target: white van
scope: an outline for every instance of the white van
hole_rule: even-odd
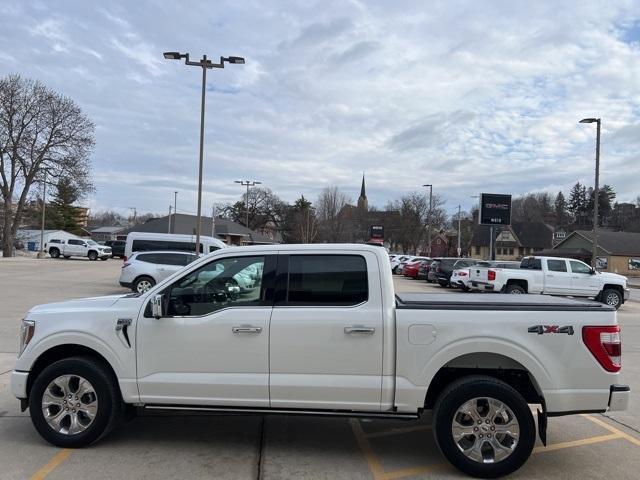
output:
[[[147,251],[175,251],[196,252],[195,235],[154,233],[142,232],[132,232],[127,235],[124,256],[125,262],[134,252]],[[227,247],[225,243],[218,239],[206,236],[200,236],[200,253],[207,254],[219,249]]]

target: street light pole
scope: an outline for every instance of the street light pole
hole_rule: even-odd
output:
[[[433,184],[424,184],[423,187],[429,187],[430,190],[429,195],[429,208],[428,215],[427,232],[428,252],[428,256],[431,257],[431,231],[432,209],[432,190]]]
[[[214,63],[204,55],[200,61],[190,61],[188,53],[182,54],[178,52],[163,52],[164,59],[175,60],[185,59],[185,64],[189,66],[197,66],[202,68],[201,116],[199,154],[198,192],[197,207],[196,232],[196,254],[200,254],[201,214],[202,188],[203,176],[203,153],[204,131],[205,104],[206,82],[206,73],[207,69],[216,68],[224,68],[224,63],[239,64],[245,64],[244,58],[232,56],[228,57],[220,57],[220,63]]]
[[[252,181],[247,180],[243,181],[235,181],[235,183],[237,183],[243,186],[246,186],[246,227],[249,228],[249,188],[256,185],[259,185],[263,182],[257,181]]]
[[[579,121],[579,123],[596,123],[596,142],[595,165],[594,199],[593,235],[592,254],[592,259],[591,264],[594,269],[596,268],[596,262],[598,242],[598,218],[599,196],[599,174],[600,154],[601,118],[586,118]]]
[[[457,251],[458,257],[461,257],[461,205],[459,205],[458,208],[458,232],[457,247]]]

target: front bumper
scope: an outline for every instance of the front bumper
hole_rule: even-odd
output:
[[[620,411],[627,410],[629,402],[630,394],[630,387],[627,385],[610,385],[610,393],[608,407],[608,411]]]
[[[16,398],[23,399],[27,399],[27,381],[29,372],[14,370],[11,375],[11,390],[13,394]]]

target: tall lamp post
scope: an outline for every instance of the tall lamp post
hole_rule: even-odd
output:
[[[259,185],[263,182],[257,181],[252,181],[246,180],[244,181],[235,181],[235,183],[237,183],[243,186],[246,186],[246,227],[249,228],[249,188],[255,186],[255,185]]]
[[[200,61],[190,61],[188,52],[184,54],[177,52],[164,52],[164,58],[170,60],[176,60],[185,59],[185,64],[189,66],[197,66],[202,68],[201,114],[200,137],[199,162],[198,189],[197,211],[196,230],[196,254],[200,253],[201,214],[202,187],[203,173],[203,152],[204,130],[206,71],[213,68],[224,68],[224,63],[237,64],[245,64],[244,58],[235,56],[225,57],[220,56],[220,63],[214,63],[204,55]]]
[[[594,269],[596,268],[596,261],[598,241],[598,217],[599,195],[599,177],[600,147],[601,125],[601,118],[584,118],[578,123],[596,123],[596,141],[595,164],[595,174],[594,197],[594,208],[593,231],[592,259],[591,264]]]
[[[431,257],[431,231],[432,209],[432,190],[433,184],[424,184],[423,187],[429,187],[429,208],[428,215],[427,232],[428,252],[428,256]]]

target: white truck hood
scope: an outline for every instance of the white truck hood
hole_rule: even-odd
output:
[[[598,277],[604,281],[605,281],[609,280],[618,284],[621,284],[626,286],[627,282],[627,277],[618,274],[606,272],[597,272]]]
[[[53,303],[38,305],[28,311],[26,318],[31,314],[56,313],[61,312],[68,312],[84,310],[106,309],[113,306],[119,299],[132,294],[126,294],[122,295],[115,295],[87,298],[79,299]]]

